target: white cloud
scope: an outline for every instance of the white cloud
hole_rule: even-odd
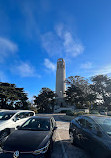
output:
[[[50,59],[45,59],[44,62],[44,66],[45,64],[46,68],[50,69],[51,71],[55,71],[56,69],[56,65],[49,60]]]
[[[105,74],[103,75],[107,74],[111,74],[111,64],[110,64],[108,65],[107,65],[98,70],[95,71],[95,75],[100,74]]]
[[[58,36],[61,37],[62,37],[63,33],[63,28],[64,28],[63,24],[59,24],[55,26],[55,30]]]
[[[40,75],[36,74],[35,68],[31,65],[30,64],[25,62],[22,62],[12,68],[12,69],[10,70],[16,74],[20,75],[22,77],[40,77]]]
[[[82,53],[83,53],[84,49],[83,45],[80,43],[76,41],[77,40],[73,38],[71,33],[69,32],[65,32],[64,35],[64,41],[63,46],[64,44],[64,50],[66,51],[67,55],[71,55],[71,56],[75,57]]]
[[[81,64],[81,68],[86,69],[91,69],[93,67],[91,62],[87,62],[83,64]]]
[[[0,62],[2,62],[8,57],[11,55],[15,54],[15,53],[18,49],[17,45],[11,41],[5,38],[1,37],[0,38]]]
[[[1,70],[0,72],[0,82],[7,82],[8,81],[6,76]]]
[[[62,54],[63,50],[62,46],[62,42],[60,41],[56,35],[57,34],[55,34],[51,32],[49,32],[45,33],[45,34],[41,36],[42,41],[42,45],[44,49],[45,49],[48,54],[48,55],[52,57],[53,56],[57,56],[61,54]]]
[[[80,41],[76,39],[78,38],[75,38],[71,32],[66,28],[65,27],[63,24],[58,24],[60,25],[55,26],[55,32],[48,32],[42,35],[41,37],[42,41],[42,45],[43,47],[50,56],[64,56],[75,57],[82,53],[83,53],[84,49],[83,45],[79,42]]]

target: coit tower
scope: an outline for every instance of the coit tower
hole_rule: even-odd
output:
[[[58,97],[63,98],[61,97],[65,97],[66,86],[65,81],[66,76],[65,69],[65,63],[64,59],[60,58],[57,60],[57,64],[56,77],[56,92],[58,96]]]

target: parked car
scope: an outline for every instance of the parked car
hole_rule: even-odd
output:
[[[71,143],[76,145],[80,146],[88,151],[93,154],[94,157],[101,158],[110,158],[111,156],[111,117],[107,116],[103,116],[99,115],[100,116],[87,115],[83,115],[85,116],[81,116],[77,117],[71,121],[69,129],[69,134],[71,139]]]
[[[18,128],[18,129],[11,133],[4,143],[3,148],[3,152],[0,156],[0,158],[12,158],[12,157],[16,158],[20,157],[21,158],[42,158],[46,157],[48,158],[50,157],[53,144],[53,142],[55,139],[56,123],[53,117],[44,117],[34,116],[29,119],[22,125],[19,127]]]
[[[25,110],[4,110],[6,111],[2,110],[4,111],[0,111],[0,143],[2,142],[4,138],[10,134],[12,130],[13,131],[16,127],[18,125],[19,125],[23,124],[26,120],[32,116],[36,115],[35,114],[33,111]]]
[[[107,112],[105,110],[101,110],[99,113],[102,115],[107,115]]]

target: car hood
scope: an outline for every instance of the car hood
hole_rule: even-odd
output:
[[[17,130],[15,131],[10,135],[9,136],[5,142],[3,146],[4,146],[3,149],[9,151],[15,151],[17,150],[26,152],[24,151],[33,151],[38,149],[44,147],[44,146],[49,139],[50,137],[50,131],[35,131],[21,130]]]
[[[6,123],[6,120],[0,120],[0,126],[5,123]]]

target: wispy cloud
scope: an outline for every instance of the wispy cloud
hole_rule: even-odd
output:
[[[30,64],[26,62],[21,62],[17,65],[16,65],[13,67],[11,69],[12,72],[21,76],[22,77],[39,77],[41,76],[37,74],[35,68]]]
[[[75,57],[82,53],[83,53],[84,49],[84,47],[79,40],[75,37],[74,37],[73,33],[72,33],[66,28],[64,28],[66,27],[62,24],[55,26],[55,28],[54,32],[48,32],[42,35],[41,37],[42,41],[42,45],[43,47],[50,56],[64,56]]]
[[[45,59],[44,62],[45,67],[50,70],[53,71],[57,70],[56,69],[56,65],[49,60],[50,59]]]
[[[5,38],[1,37],[0,38],[0,62],[2,62],[8,57],[11,55],[16,54],[14,53],[18,50],[18,46],[13,42]]]
[[[55,56],[62,55],[63,50],[62,43],[58,38],[59,37],[55,36],[57,35],[51,32],[49,32],[45,33],[45,34],[41,36],[42,41],[42,45],[44,49],[45,49],[49,56],[52,56],[50,57]]]
[[[7,82],[8,81],[6,75],[5,76],[4,72],[0,71],[0,82]]]
[[[91,62],[87,62],[83,64],[82,63],[80,67],[83,69],[91,69],[93,66]]]
[[[95,71],[95,75],[101,74],[105,74],[103,75],[107,74],[111,74],[111,64],[107,65]]]
[[[69,32],[65,32],[64,35],[64,41],[63,46],[64,44],[64,50],[66,51],[67,55],[69,55],[70,57],[70,55],[74,57],[78,56],[79,54],[83,53],[84,49],[83,45],[79,42],[77,42],[77,40],[73,38],[71,33]]]
[[[37,16],[39,11],[37,1],[35,1],[35,4],[33,1],[27,0],[28,1],[23,1],[21,4],[21,11],[23,15],[24,19],[24,32],[23,32],[28,38],[29,39],[33,40],[34,38],[34,41],[36,37],[37,38],[39,30],[38,29],[38,25]]]
[[[102,75],[107,75],[111,76],[111,64],[108,64],[108,65],[101,67],[98,68],[98,67],[90,69],[84,69],[86,70],[81,72],[85,75],[85,77],[89,77],[90,78],[92,76],[99,75],[104,74]],[[80,74],[81,74],[81,73],[80,72]]]

